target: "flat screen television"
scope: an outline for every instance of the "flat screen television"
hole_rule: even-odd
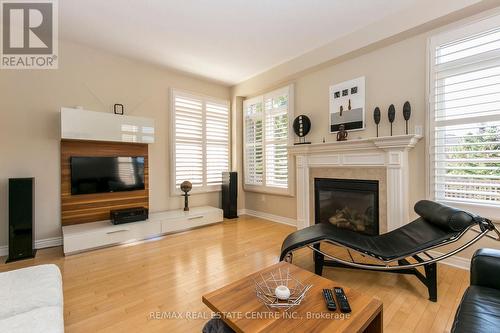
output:
[[[114,192],[140,190],[145,189],[144,178],[144,157],[70,157],[71,171],[71,195]]]

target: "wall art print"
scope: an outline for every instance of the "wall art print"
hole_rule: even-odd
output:
[[[340,125],[344,125],[346,131],[365,130],[365,77],[360,77],[355,79],[347,81],[334,85],[330,86],[329,91],[330,97],[329,95],[330,133],[338,132]]]

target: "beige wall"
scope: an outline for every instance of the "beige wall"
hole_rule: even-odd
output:
[[[425,32],[368,52],[351,58],[343,56],[341,61],[334,59],[298,74],[292,74],[289,79],[269,84],[272,70],[245,81],[232,88],[232,96],[253,96],[290,83],[295,83],[295,115],[306,114],[311,118],[312,129],[308,139],[314,143],[322,142],[323,137],[329,142],[335,140],[335,135],[328,133],[329,110],[328,89],[330,85],[361,76],[366,76],[366,130],[349,134],[349,139],[375,137],[376,129],[373,119],[373,109],[378,105],[382,112],[382,120],[380,126],[380,136],[389,135],[389,123],[387,119],[387,108],[392,102],[396,107],[396,120],[394,126],[394,134],[403,134],[405,125],[402,115],[402,105],[406,100],[410,101],[412,108],[412,116],[410,122],[410,133],[414,133],[415,125],[422,125],[425,133],[426,127],[426,53],[428,37],[440,30],[448,28],[442,27],[437,30]],[[296,218],[296,198],[274,195],[246,192],[244,208],[290,218]],[[425,149],[427,142],[425,136],[410,153],[410,195],[408,205],[414,218],[413,206],[417,201],[426,198],[426,160]],[[489,239],[484,239],[457,256],[458,263],[467,263],[475,249],[482,247],[493,247],[500,248],[500,243]],[[498,8],[473,17],[466,18],[463,22],[455,22],[451,25],[459,25],[480,17],[500,13]],[[242,154],[242,146],[237,150]]]
[[[383,115],[379,130],[381,136],[389,135],[389,123],[387,119],[387,110],[390,104],[394,103],[397,111],[396,120],[394,124],[394,134],[404,134],[404,121],[402,115],[402,106],[406,100],[411,102],[413,113],[410,122],[410,128],[413,133],[415,125],[424,125],[425,120],[426,42],[426,35],[419,35],[349,60],[306,74],[292,81],[295,85],[295,115],[306,114],[311,118],[312,126],[308,139],[314,143],[322,142],[323,136],[327,142],[335,141],[335,134],[329,134],[329,103],[328,90],[330,85],[361,76],[366,76],[366,130],[349,133],[349,139],[372,137],[376,135],[376,130],[372,116],[373,109],[378,105],[381,109]],[[245,208],[291,218],[296,218],[296,205],[295,198],[247,192],[246,195]],[[408,205],[412,206],[418,199],[425,197],[425,164],[420,162],[424,160],[425,148],[425,140],[421,140],[417,146],[410,152],[410,171],[412,176],[410,182],[410,201]],[[232,93],[238,96],[251,96],[264,89],[256,78],[245,82],[235,87]]]
[[[169,181],[170,164],[169,159],[169,88],[173,87],[229,100],[230,88],[146,64],[67,42],[61,42],[59,70],[34,71],[0,70],[0,246],[7,246],[7,179],[11,177],[36,177],[36,240],[61,236],[60,212],[59,137],[59,111],[61,106],[82,106],[86,109],[110,113],[113,103],[124,103],[126,114],[155,118],[156,142],[149,147],[150,159],[150,208],[152,212],[181,207],[182,198],[170,196]],[[219,205],[219,193],[191,195],[191,205]]]

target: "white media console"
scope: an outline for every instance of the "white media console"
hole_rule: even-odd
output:
[[[102,247],[126,243],[143,240],[163,235],[219,222],[223,222],[223,211],[217,208],[208,206],[194,207],[185,213],[182,209],[161,212],[151,213],[148,220],[118,225],[114,225],[109,221],[103,221],[66,226],[62,226],[63,234],[63,249],[65,255],[72,254]]]

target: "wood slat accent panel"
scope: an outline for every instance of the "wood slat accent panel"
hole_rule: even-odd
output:
[[[109,219],[109,210],[136,207],[140,206],[149,208],[149,178],[148,155],[148,145],[135,143],[122,143],[93,141],[71,140],[61,140],[61,217],[62,225],[69,225],[99,221]],[[145,190],[93,194],[71,195],[71,181],[70,156],[90,156],[103,157],[126,156],[145,156],[145,162],[144,169],[145,175]]]

